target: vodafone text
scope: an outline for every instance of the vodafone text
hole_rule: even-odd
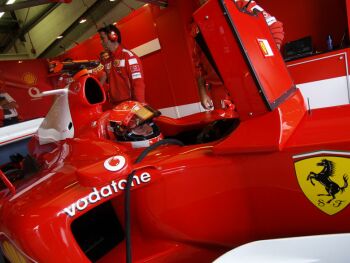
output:
[[[90,194],[85,197],[80,199],[74,203],[64,209],[64,211],[67,215],[71,217],[75,216],[77,210],[82,211],[87,208],[91,204],[93,204],[100,201],[102,198],[106,198],[120,191],[120,190],[124,190],[127,182],[126,178],[116,182],[113,180],[110,184],[105,186],[98,190],[95,187]],[[139,176],[135,175],[132,182],[131,186],[139,185],[143,183],[147,183],[151,181],[151,176],[148,172],[144,172]]]

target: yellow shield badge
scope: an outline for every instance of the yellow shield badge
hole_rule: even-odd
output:
[[[335,152],[327,151],[323,151],[321,152],[309,153],[293,157],[296,174],[298,182],[302,190],[308,199],[318,208],[329,215],[333,215],[344,209],[350,202],[350,187],[348,183],[350,172],[350,153]]]

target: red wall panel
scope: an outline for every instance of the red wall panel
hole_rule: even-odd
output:
[[[334,45],[339,45],[343,34],[348,31],[347,24],[346,0],[335,0],[331,1],[327,0],[296,0],[292,1],[270,0],[258,0],[257,2],[267,11],[273,15],[284,24],[285,34],[285,43],[294,40],[311,35],[314,43],[315,51],[319,51],[321,52],[326,50],[326,37],[330,34],[333,38]]]
[[[347,64],[349,63],[348,59],[350,50],[348,48],[343,50],[335,51],[311,57],[289,62],[287,64],[292,77],[293,77],[295,84],[299,84],[339,77],[345,76],[346,74]]]
[[[122,43],[129,49],[131,49],[141,45],[153,39],[157,38],[155,26],[150,5],[145,6],[132,12],[125,18],[119,21],[116,25],[120,30],[122,34]]]
[[[197,6],[197,0],[169,0],[169,7],[162,9],[151,5],[147,5],[133,12],[127,17],[118,22],[118,26],[121,30],[123,43],[127,48],[132,49],[156,38],[160,40],[161,50],[149,54],[141,58],[144,67],[146,87],[146,100],[156,108],[161,108],[192,103],[199,101],[192,62],[191,53],[190,34],[189,34],[192,15]],[[258,0],[259,4],[284,24],[285,32],[285,43],[311,34],[316,51],[326,51],[326,38],[328,34],[332,35],[335,45],[339,45],[342,37],[347,28],[347,11],[346,0],[329,1],[325,0],[296,0],[287,2],[279,0]],[[76,59],[97,59],[99,53],[102,49],[98,34],[71,50],[65,55]]]
[[[346,0],[346,6],[347,18],[348,34],[349,36],[350,34],[350,18],[349,20],[350,12],[350,0]]]
[[[168,7],[163,9],[150,5],[146,5],[139,9],[134,11],[125,18],[119,21],[117,25],[122,34],[122,43],[127,49],[132,49],[148,42],[156,38],[160,41],[161,49],[145,56],[141,57],[145,74],[146,90],[146,101],[156,108],[162,108],[198,102],[199,100],[192,62],[190,40],[190,27],[192,19],[192,14],[195,9],[197,1],[181,0],[170,0]],[[98,35],[96,35],[70,50],[60,58],[69,57],[75,59],[97,59],[98,55],[102,48]]]
[[[84,60],[82,59],[94,60],[99,59],[99,55],[100,51],[102,51],[103,48],[101,44],[99,36],[97,34],[80,44],[71,49],[63,55],[57,58],[60,59],[66,58],[68,57],[73,59],[74,60]]]
[[[173,102],[167,105],[162,105],[161,107],[187,104],[199,101],[192,63],[192,59],[189,45],[190,29],[194,7],[189,0],[170,0],[168,8],[164,9],[155,17],[155,21],[158,35],[160,39],[162,47],[162,54],[168,77],[170,90],[161,97],[172,95],[173,99]]]
[[[51,81],[48,77],[48,64],[46,60],[42,59],[38,59],[34,60],[14,61],[0,61],[0,82],[1,86],[0,88],[1,92],[7,92],[17,103],[19,107],[17,110],[22,120],[28,120],[40,117],[44,117],[48,111],[52,103],[52,97],[32,98],[29,94],[29,90],[32,86],[38,88],[41,92],[47,90],[51,90],[53,86]]]

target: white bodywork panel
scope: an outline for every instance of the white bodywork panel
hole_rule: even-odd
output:
[[[301,237],[266,240],[252,242],[233,249],[214,261],[214,263],[226,263],[230,262],[239,263],[320,263],[346,263],[350,262],[350,252],[349,248],[350,240],[350,234],[336,234],[332,235],[325,235]]]

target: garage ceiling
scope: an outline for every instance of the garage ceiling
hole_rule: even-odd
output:
[[[9,0],[0,0],[0,16],[2,11],[4,13],[0,19],[0,60],[43,58],[55,57],[95,34],[98,27],[115,22],[126,16],[135,9],[139,8],[146,3],[151,3],[166,7],[167,0],[71,0],[17,0],[12,4],[7,4]],[[83,19],[87,20],[83,23],[79,23]],[[58,35],[63,37],[57,40]]]

